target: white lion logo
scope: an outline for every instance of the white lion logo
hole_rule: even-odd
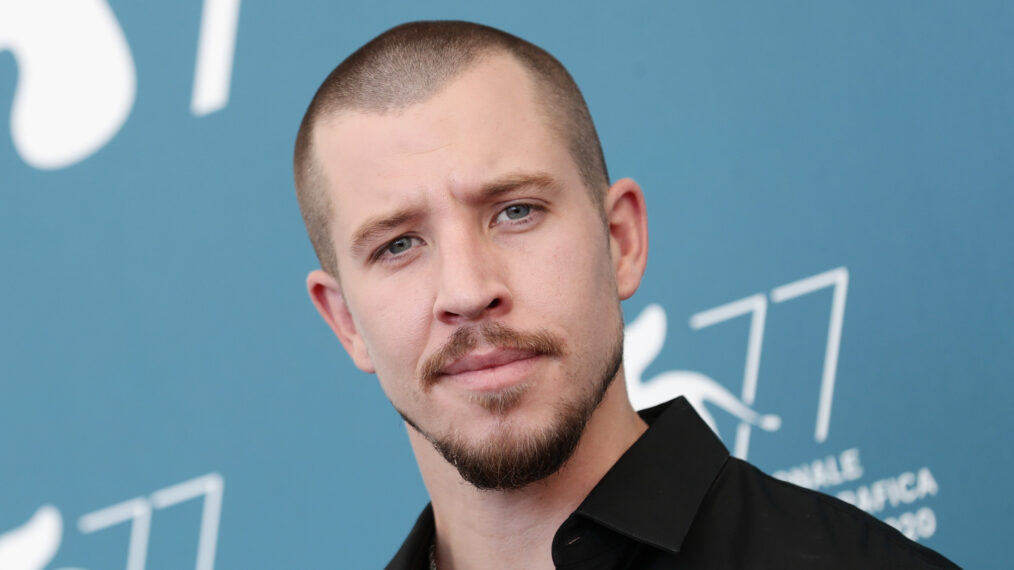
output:
[[[106,0],[6,0],[0,3],[0,51],[11,50],[18,67],[18,80],[11,111],[11,134],[15,149],[25,162],[38,169],[59,169],[75,164],[96,152],[115,136],[130,114],[136,94],[136,74],[133,59],[124,34]]]
[[[0,570],[43,570],[56,554],[61,543],[63,526],[61,512],[53,505],[44,505],[24,524],[0,535]],[[64,568],[61,570],[81,570],[72,568]]]
[[[683,370],[666,371],[648,380],[642,379],[643,373],[661,351],[666,336],[667,322],[664,310],[658,305],[653,304],[648,306],[625,328],[624,367],[629,398],[636,409],[643,409],[669,400],[680,395],[684,396],[713,431],[718,432],[715,421],[705,403],[713,404],[743,421],[768,431],[777,431],[781,425],[780,416],[770,414],[760,414],[746,405],[715,380],[701,373]]]

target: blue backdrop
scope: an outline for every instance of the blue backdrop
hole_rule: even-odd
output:
[[[634,176],[647,192],[652,245],[645,283],[625,308],[632,395],[642,405],[664,393],[683,391],[698,401],[729,448],[774,474],[848,499],[966,567],[1001,567],[1014,498],[1011,403],[1014,176],[1014,9],[1007,2],[685,3],[402,2],[260,3],[222,0],[140,3],[121,0],[6,0],[0,4],[0,110],[0,209],[0,568],[374,568],[385,564],[427,500],[399,419],[372,378],[357,371],[305,297],[303,278],[316,265],[294,201],[289,158],[298,122],[318,83],[341,58],[387,27],[410,19],[461,18],[498,26],[546,47],[568,66],[589,99],[613,177]]]

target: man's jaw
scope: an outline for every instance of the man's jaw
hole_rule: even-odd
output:
[[[420,436],[429,441],[443,459],[456,470],[462,479],[482,491],[512,491],[545,479],[560,470],[577,448],[586,426],[619,372],[622,362],[622,321],[618,320],[615,344],[598,375],[593,372],[592,382],[583,393],[557,401],[550,407],[552,418],[521,418],[509,412],[517,409],[541,374],[530,377],[503,390],[489,392],[465,391],[470,399],[491,412],[501,414],[491,423],[487,417],[474,424],[464,419],[465,426],[448,426],[436,432],[425,430],[400,409],[395,408],[408,425]],[[493,322],[490,327],[459,329],[445,345],[424,361],[420,378],[424,392],[451,377],[440,373],[471,354],[485,354],[492,346],[504,351],[531,351],[538,355],[526,360],[549,366],[567,355],[562,340],[550,332],[517,333]],[[428,403],[454,392],[442,390]],[[446,412],[453,413],[456,408],[445,408]],[[535,406],[545,412],[546,406]],[[453,418],[444,416],[445,423]]]

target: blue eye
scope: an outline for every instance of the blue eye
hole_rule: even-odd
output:
[[[517,220],[522,219],[530,215],[532,208],[529,204],[514,204],[506,207],[503,211],[507,218],[513,220]]]
[[[546,210],[545,206],[535,203],[526,203],[518,202],[503,207],[498,213],[492,224],[495,225],[502,225],[504,229],[519,230],[530,227],[541,220]]]
[[[516,220],[523,218],[529,215],[531,211],[531,206],[524,204],[516,204],[507,207],[504,211],[508,218]]]
[[[393,255],[398,255],[409,249],[412,245],[412,238],[405,236],[393,240],[385,249],[384,252]]]

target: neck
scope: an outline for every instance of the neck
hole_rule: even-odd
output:
[[[437,558],[441,570],[458,570],[474,568],[552,568],[551,543],[557,529],[578,506],[602,477],[647,428],[628,401],[622,370],[610,385],[603,400],[591,417],[573,454],[560,470],[543,480],[515,490],[503,491],[481,491],[464,481],[453,467],[445,461],[426,439],[410,427],[408,431],[424,482],[432,502],[437,533]]]

